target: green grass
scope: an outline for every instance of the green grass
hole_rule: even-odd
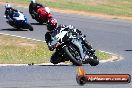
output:
[[[77,10],[82,11],[91,12],[105,14],[111,15],[122,16],[132,16],[132,0],[37,0],[38,2],[43,3],[43,4],[48,6],[51,7],[65,9]],[[0,1],[7,2],[12,2],[25,4],[29,4],[30,2],[30,0],[0,0]]]
[[[50,58],[53,52],[49,51],[47,46],[46,43],[42,42],[35,41],[27,39],[20,38],[11,36],[3,35],[0,34],[0,64],[25,64],[36,63],[34,64],[39,63],[45,63],[50,61]],[[103,59],[107,59],[111,58],[111,55],[109,54],[107,54],[103,52],[97,51],[96,53],[99,58]]]
[[[113,55],[100,51],[101,50],[97,50],[96,53],[97,57],[101,60],[107,60],[113,57],[111,56]]]
[[[49,51],[46,44],[42,42],[39,42],[25,39],[13,37],[10,36],[0,35],[0,64],[9,64],[9,63],[13,64],[17,64],[22,63],[20,64],[36,63],[42,63],[49,62],[49,59],[52,53],[52,52]]]

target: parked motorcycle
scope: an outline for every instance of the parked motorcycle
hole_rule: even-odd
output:
[[[28,30],[33,31],[33,28],[30,23],[29,24],[26,17],[22,12],[18,11],[16,12],[14,12],[13,15],[3,16],[9,21],[6,21],[8,24],[15,28],[20,29],[30,29]]]
[[[50,13],[50,9],[49,8],[37,3],[38,2],[34,2],[33,4],[32,0],[29,6],[29,12],[32,18],[34,19],[41,24],[45,23],[49,20],[48,19],[52,18],[52,14]]]
[[[88,45],[84,43],[87,43],[83,40],[85,40],[85,37],[83,36],[81,36],[77,33],[73,33],[73,32],[66,29],[63,29],[59,30],[55,30],[52,35],[52,39],[53,37],[55,41],[54,40],[52,44],[56,47],[56,52],[58,52],[60,57],[61,56],[63,57],[58,59],[60,59],[60,61],[64,61],[62,62],[70,60],[74,65],[81,66],[83,64],[88,64],[88,62],[91,66],[95,66],[99,64],[99,60],[95,54],[95,50],[94,52],[86,46]]]

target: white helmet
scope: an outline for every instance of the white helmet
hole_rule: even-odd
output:
[[[5,6],[5,8],[11,8],[11,5],[7,3]]]
[[[31,0],[32,3],[36,3],[36,0]]]

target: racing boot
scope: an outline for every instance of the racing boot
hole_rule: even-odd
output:
[[[58,52],[54,52],[56,53],[53,53],[51,57],[50,62],[54,64],[57,64],[61,62],[60,56]]]

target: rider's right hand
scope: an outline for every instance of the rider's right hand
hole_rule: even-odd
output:
[[[48,46],[49,50],[52,51],[54,50],[54,46]]]

